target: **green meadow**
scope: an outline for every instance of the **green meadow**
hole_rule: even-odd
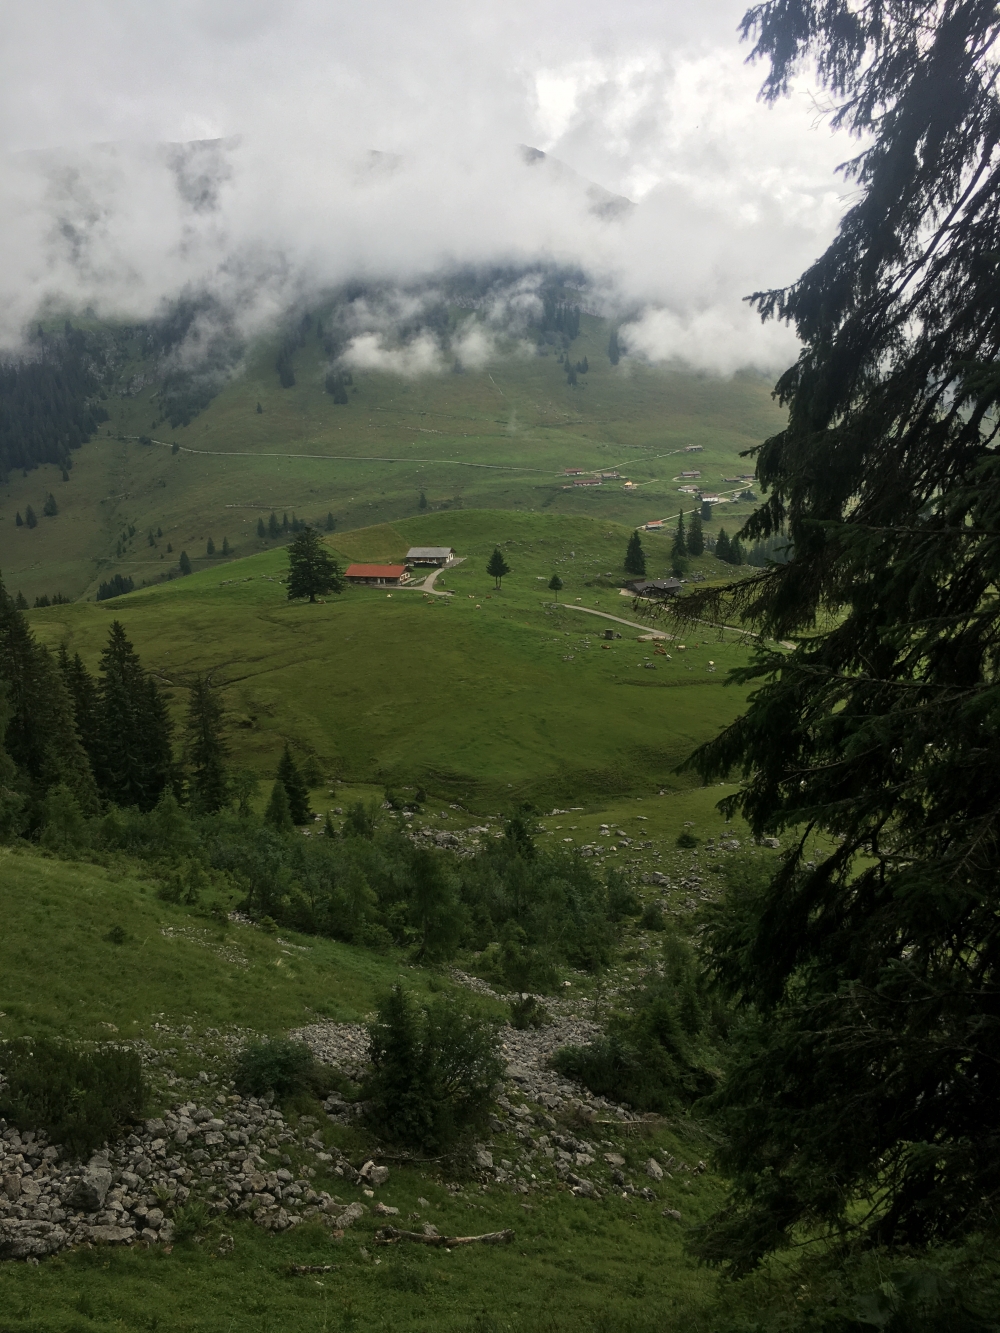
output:
[[[224,700],[234,762],[269,773],[287,740],[301,757],[314,756],[325,775],[352,781],[418,784],[488,810],[516,795],[542,804],[677,787],[675,769],[692,748],[738,714],[743,695],[725,684],[728,668],[745,660],[747,650],[737,635],[710,630],[663,655],[638,639],[650,630],[617,586],[629,530],[614,522],[579,517],[481,511],[446,512],[331,537],[341,560],[397,558],[412,544],[452,544],[464,559],[437,580],[452,596],[431,596],[414,589],[351,588],[319,605],[289,603],[280,579],[288,565],[284,550],[270,551],[109,601],[47,608],[29,613],[36,634],[53,647],[64,642],[95,670],[112,619],[121,619],[143,660],[170,689],[179,721],[195,674],[208,674]],[[484,568],[494,544],[502,545],[512,572],[497,591]],[[647,543],[651,571],[664,570],[670,539],[652,534]],[[565,582],[557,603],[546,585],[555,571]],[[606,629],[622,636],[606,644]]]
[[[272,510],[313,520],[333,514],[340,532],[417,515],[422,492],[430,512],[485,508],[612,520],[630,527],[692,508],[692,498],[678,493],[682,469],[700,470],[704,486],[733,497],[743,487],[722,480],[753,471],[753,461],[739,456],[781,427],[782,415],[770,397],[771,382],[754,373],[723,379],[623,360],[612,367],[606,355],[609,325],[585,315],[570,355],[589,359],[590,372],[571,388],[554,355],[526,354],[522,344],[480,369],[410,380],[380,372],[356,371],[347,406],[335,405],[323,386],[329,362],[313,334],[294,355],[296,385],[282,389],[274,366],[276,345],[264,341],[250,350],[238,374],[188,426],[173,429],[160,417],[154,368],[138,359],[129,371],[139,390],[104,401],[111,418],[92,440],[75,453],[68,483],[54,466],[11,477],[0,489],[0,567],[9,586],[27,595],[93,596],[101,582],[119,573],[140,583],[160,578],[185,550],[194,563],[219,564],[206,554],[209,536],[220,553],[224,537],[238,556],[261,551],[256,522]],[[39,515],[47,493],[55,494],[60,512],[31,530],[14,524],[29,503]],[[567,468],[619,471],[620,477],[593,488],[573,487]],[[746,502],[719,506],[719,521],[732,533],[751,509]],[[158,443],[139,444],[142,434]]]

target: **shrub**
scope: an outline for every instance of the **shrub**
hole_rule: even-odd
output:
[[[362,1094],[368,1104],[367,1119],[374,1130],[386,1138],[426,1152],[438,1153],[451,1147],[463,1136],[484,1130],[493,1100],[493,1089],[503,1075],[497,1022],[460,1007],[455,1000],[441,997],[427,1007],[418,1007],[399,984],[384,997],[369,1028],[372,1070]]]
[[[77,1155],[86,1156],[121,1133],[126,1126],[140,1118],[146,1097],[146,1087],[138,1052],[120,1046],[106,1045],[86,1050],[49,1038],[18,1038],[0,1045],[0,1069],[5,1083],[0,1094],[0,1115],[21,1130],[44,1130],[50,1139]]]
[[[174,1225],[174,1235],[177,1240],[192,1239],[206,1230],[210,1220],[210,1213],[207,1205],[203,1200],[192,1198],[174,1210],[172,1218]]]
[[[686,849],[692,849],[698,846],[700,840],[695,836],[686,830],[680,834],[676,840],[676,844],[679,848]]]
[[[73,792],[63,784],[50,788],[43,805],[43,815],[40,841],[42,846],[61,855],[70,856],[86,847],[91,840],[87,821]]]
[[[625,1101],[643,1111],[667,1112],[705,1096],[715,1088],[716,1041],[725,1031],[727,1015],[715,1009],[709,999],[706,982],[687,943],[670,932],[664,942],[664,975],[651,982],[637,997],[632,1012],[613,1015],[605,1035],[585,1047],[566,1047],[556,1052],[552,1062],[560,1072],[585,1084],[593,1093]]]
[[[511,1026],[518,1030],[525,1030],[529,1028],[537,1029],[551,1022],[551,1015],[535,996],[529,994],[512,1001],[509,1005]]]
[[[661,907],[658,903],[651,902],[647,904],[642,914],[640,925],[644,930],[662,931],[666,928],[666,924]]]
[[[247,1044],[236,1058],[233,1073],[234,1085],[241,1094],[261,1097],[272,1091],[279,1099],[316,1089],[319,1070],[311,1051],[304,1043],[281,1039],[265,1039]]]

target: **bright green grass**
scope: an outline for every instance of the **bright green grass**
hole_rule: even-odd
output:
[[[415,514],[422,489],[432,509],[492,508],[609,518],[631,526],[691,508],[691,498],[678,495],[676,475],[685,467],[699,468],[705,485],[731,491],[721,480],[753,469],[739,454],[781,427],[768,382],[757,375],[717,378],[606,360],[607,325],[585,316],[572,358],[587,355],[592,368],[584,385],[570,389],[554,358],[510,355],[477,372],[407,381],[383,374],[355,373],[358,392],[346,407],[335,406],[322,387],[327,363],[314,337],[296,354],[297,385],[282,391],[274,367],[274,347],[265,343],[252,350],[243,371],[189,427],[173,431],[158,418],[153,382],[136,397],[106,401],[112,417],[102,433],[76,453],[69,483],[51,466],[13,477],[0,490],[0,567],[9,586],[33,599],[39,594],[93,595],[101,581],[118,571],[140,582],[157,578],[185,549],[194,562],[205,561],[209,535],[220,550],[224,536],[241,556],[259,549],[256,520],[274,509],[314,520],[333,512],[342,531]],[[590,490],[566,488],[565,467],[619,469],[623,479]],[[30,503],[39,515],[47,492],[55,493],[61,512],[32,531],[14,526],[14,514]],[[738,527],[749,506],[726,506],[712,526]],[[145,435],[182,445],[182,452],[108,437]],[[130,522],[137,531],[118,558],[115,544]],[[627,476],[641,486],[633,495],[621,489]],[[151,548],[146,534],[159,528],[165,535]],[[687,444],[703,444],[702,454],[684,455]]]
[[[277,578],[287,568],[284,551],[270,552],[104,603],[81,603],[31,613],[37,635],[52,646],[64,641],[95,669],[112,618],[121,618],[144,662],[171,688],[179,720],[195,673],[207,671],[223,691],[234,761],[271,773],[286,739],[302,754],[316,753],[326,774],[357,781],[422,782],[437,793],[491,808],[525,796],[544,804],[654,790],[679,782],[673,771],[691,750],[739,712],[742,692],[724,687],[727,669],[745,660],[746,649],[731,635],[691,641],[669,661],[637,641],[641,630],[571,609],[584,605],[634,622],[631,601],[594,579],[619,569],[629,530],[613,523],[566,516],[469,511],[415,519],[335,538],[347,558],[396,556],[410,544],[449,543],[468,558],[438,581],[455,592],[450,600],[410,590],[351,589],[322,605],[290,604]],[[513,571],[498,594],[483,568],[495,542],[502,543]],[[556,606],[546,585],[554,569],[565,581]],[[665,561],[666,537],[649,540],[653,560]],[[600,637],[608,627],[624,636],[603,649]]]
[[[323,1016],[339,1021],[356,1021],[372,1009],[374,998],[401,976],[395,960],[318,937],[270,936],[253,927],[215,922],[207,912],[173,906],[155,897],[155,885],[130,873],[0,848],[0,1005],[2,1034],[55,1033],[89,1039],[106,1038],[113,1029],[130,1038],[143,1034],[159,1046],[151,1025],[155,1020],[190,1023],[198,1033],[210,1026],[241,1027],[272,1034]],[[116,925],[126,932],[126,942],[114,944],[106,937]],[[405,966],[403,979],[424,977]]]
[[[517,1232],[514,1246],[430,1253],[416,1247],[380,1250],[372,1242],[377,1219],[369,1213],[337,1244],[319,1228],[271,1238],[245,1223],[224,1222],[201,1244],[177,1244],[172,1252],[100,1249],[64,1255],[36,1266],[0,1264],[0,1327],[7,1333],[72,1333],[154,1329],[164,1333],[279,1333],[329,1329],[453,1330],[505,1328],[565,1330],[670,1327],[676,1318],[692,1329],[703,1328],[715,1281],[682,1254],[685,1227],[705,1217],[720,1202],[720,1182],[708,1175],[663,1182],[656,1203],[609,1198],[600,1204],[550,1192],[523,1198],[496,1186],[483,1193],[474,1184],[455,1200],[434,1168],[404,1167],[394,1162],[381,1200],[436,1224],[443,1234],[473,1234],[511,1226]],[[321,1015],[357,1020],[370,1008],[375,993],[397,978],[427,996],[429,974],[362,950],[284,932],[276,939],[250,927],[231,926],[223,932],[204,918],[156,900],[150,886],[126,873],[7,850],[0,861],[0,978],[0,1035],[58,1032],[84,1038],[144,1037],[161,1051],[182,1047],[173,1064],[187,1078],[220,1068],[211,1039],[233,1029],[278,1032]],[[642,1164],[654,1144],[693,1164],[707,1152],[701,1132],[683,1121],[622,1141],[611,1126],[602,1130],[628,1159],[630,1174],[642,1180]],[[326,1127],[325,1136],[355,1154],[365,1150],[357,1132]],[[336,1265],[329,1274],[291,1278],[291,1263]],[[236,1238],[233,1254],[217,1258],[216,1245],[222,1227]],[[315,1182],[351,1200],[359,1192],[331,1178]],[[664,1205],[683,1211],[684,1226],[659,1216]],[[110,944],[104,937],[115,924],[127,933],[124,944]],[[193,1029],[193,1051],[175,1035],[184,1024]],[[156,1075],[157,1103],[169,1095]]]

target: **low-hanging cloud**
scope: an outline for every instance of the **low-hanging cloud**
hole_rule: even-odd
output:
[[[632,354],[728,373],[745,364],[773,370],[795,355],[788,330],[760,324],[740,299],[753,289],[788,282],[825,247],[844,205],[833,166],[851,150],[817,121],[805,90],[773,109],[754,100],[760,72],[746,69],[733,31],[741,10],[728,2],[654,11],[635,0],[609,36],[602,10],[560,6],[543,18],[523,4],[478,10],[452,4],[342,12],[339,27],[313,0],[299,0],[281,15],[252,3],[166,4],[167,23],[151,13],[118,21],[110,0],[89,30],[51,38],[45,76],[24,73],[24,59],[7,69],[8,150],[0,167],[0,342],[12,348],[39,311],[89,308],[103,317],[147,319],[183,292],[207,293],[242,337],[267,329],[320,292],[357,280],[398,288],[390,309],[371,307],[349,334],[345,363],[413,375],[484,364],[500,345],[510,348],[537,304],[537,279],[515,274],[539,263],[582,272],[589,282],[582,303],[623,321],[623,341]],[[425,328],[401,342],[394,334],[408,300],[425,309],[436,276],[464,267],[503,271],[490,300],[451,348]],[[108,66],[126,47],[143,76],[115,95],[77,71]],[[32,47],[63,5],[41,0],[4,48]],[[524,154],[523,143],[537,145],[546,156]]]

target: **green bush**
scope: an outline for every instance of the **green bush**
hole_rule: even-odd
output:
[[[272,1091],[277,1098],[284,1098],[308,1091],[319,1090],[320,1069],[308,1047],[304,1043],[281,1039],[266,1039],[247,1044],[237,1056],[233,1071],[234,1084],[239,1092],[245,1095],[261,1097]]]
[[[556,1052],[552,1062],[560,1072],[583,1083],[594,1093],[629,1103],[640,1110],[666,1113],[709,1094],[716,1087],[717,1046],[725,1034],[727,1016],[710,999],[705,979],[687,943],[671,932],[664,939],[664,972],[639,993],[630,1012],[613,1015],[603,1036],[584,1047],[566,1047]]]
[[[19,1038],[0,1044],[0,1070],[5,1084],[0,1092],[0,1115],[19,1129],[44,1130],[51,1140],[75,1155],[86,1156],[121,1133],[129,1125],[141,1117],[146,1097],[146,1087],[139,1055],[133,1050],[110,1044],[86,1050],[49,1038]]]
[[[696,836],[685,830],[676,838],[676,846],[682,849],[693,849],[699,845],[699,840]]]
[[[665,930],[666,925],[661,906],[657,903],[648,903],[643,911],[640,922],[641,927],[646,930],[659,931]]]
[[[427,1007],[418,1006],[398,984],[384,997],[369,1028],[372,1071],[363,1089],[369,1125],[382,1137],[432,1154],[447,1150],[466,1135],[485,1130],[495,1088],[503,1074],[497,1022],[460,1007],[455,1000],[443,996]]]
[[[211,1215],[208,1206],[203,1200],[192,1198],[175,1209],[172,1216],[175,1240],[191,1239],[203,1233],[208,1227]]]
[[[528,994],[509,1003],[511,1026],[518,1030],[526,1030],[530,1028],[538,1029],[551,1022],[551,1014],[538,1000],[536,996]]]

